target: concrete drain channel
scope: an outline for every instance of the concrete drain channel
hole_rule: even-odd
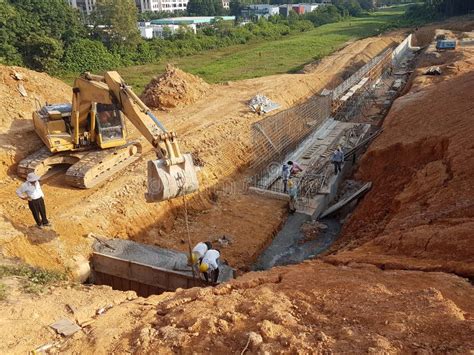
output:
[[[144,297],[169,291],[174,291],[179,288],[185,288],[209,286],[214,285],[201,279],[197,273],[193,274],[192,268],[188,264],[187,254],[180,252],[142,244],[128,240],[114,239],[95,243],[91,263],[91,275],[88,282],[100,285],[108,285],[114,289],[124,291],[133,290],[140,296]],[[234,277],[234,270],[226,265],[220,265],[219,283],[227,281]]]
[[[253,186],[249,189],[268,198],[289,200],[289,195],[285,192],[281,174],[281,167],[287,160],[297,161],[304,170],[292,178],[293,184],[297,186],[297,197],[294,202],[296,213],[289,215],[285,223],[270,245],[259,257],[251,269],[264,270],[276,266],[298,263],[313,258],[329,249],[339,236],[344,218],[356,205],[359,198],[371,188],[371,182],[359,182],[345,179],[351,175],[357,160],[381,132],[381,124],[392,104],[407,83],[415,65],[416,53],[420,48],[411,47],[411,34],[395,49],[388,49],[368,63],[347,80],[331,91],[325,89],[319,96],[328,96],[332,97],[330,117],[321,120],[321,116],[326,110],[303,103],[300,108],[293,108],[257,122],[255,149],[258,153],[257,163],[262,168],[253,179]],[[341,172],[335,175],[331,157],[336,148],[341,148],[344,154],[344,164]],[[302,230],[305,225],[314,230],[318,234],[308,237]],[[291,137],[307,136],[303,140],[291,141]],[[320,122],[313,130],[307,130],[315,122]],[[325,101],[319,100],[317,105],[324,105]],[[293,133],[296,128],[305,133]],[[297,147],[288,151],[287,146]]]

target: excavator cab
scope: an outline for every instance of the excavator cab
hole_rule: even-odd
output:
[[[125,125],[122,114],[119,109],[114,106],[116,105],[100,104],[98,102],[96,115],[97,139],[98,145],[102,148],[106,148],[118,146],[126,144],[126,136]]]

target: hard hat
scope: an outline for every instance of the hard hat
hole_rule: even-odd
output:
[[[293,185],[293,181],[290,179],[288,182],[288,187],[292,187]]]
[[[200,264],[199,268],[200,272],[204,272],[203,273],[208,271],[209,267],[208,264],[203,262],[203,263]]]
[[[41,178],[33,172],[30,173],[28,173],[26,180],[29,182],[35,182],[39,180]]]

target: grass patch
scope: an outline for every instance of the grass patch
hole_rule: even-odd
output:
[[[261,41],[214,50],[204,52],[193,56],[178,58],[169,58],[158,63],[138,66],[134,66],[117,69],[128,83],[136,88],[137,92],[141,91],[153,76],[163,72],[167,63],[172,63],[186,71],[200,76],[210,83],[224,82],[298,71],[306,64],[322,58],[332,53],[344,45],[348,41],[375,35],[397,26],[403,15],[405,9],[399,7],[373,13],[365,17],[356,18],[346,21],[324,25],[309,31],[270,41]]]
[[[23,278],[23,288],[25,292],[37,294],[41,293],[45,286],[58,283],[67,279],[65,274],[38,268],[30,267],[25,265],[15,266],[10,266],[0,265],[0,279],[9,276],[17,276]],[[6,297],[6,286],[0,283],[0,299],[2,299],[2,292],[4,297]],[[2,290],[2,285],[3,287],[3,293]]]
[[[173,63],[188,72],[198,75],[210,83],[214,83],[252,78],[298,71],[306,64],[322,58],[332,53],[343,46],[346,42],[379,34],[389,29],[403,26],[402,22],[405,6],[398,6],[370,13],[364,17],[352,18],[348,20],[321,26],[309,31],[291,35],[275,40],[264,41],[260,40],[242,45],[236,45],[219,49],[207,51],[191,56],[178,58],[174,57],[164,59],[157,63],[119,68],[117,69],[128,84],[133,86],[138,94],[150,80],[154,76],[163,72],[167,63]],[[77,74],[69,74],[61,76],[68,84],[72,84]]]

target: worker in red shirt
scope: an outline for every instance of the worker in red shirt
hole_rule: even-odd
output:
[[[299,164],[295,162],[291,161],[288,161],[287,164],[290,168],[290,173],[291,175],[295,175],[303,171],[303,170]]]

